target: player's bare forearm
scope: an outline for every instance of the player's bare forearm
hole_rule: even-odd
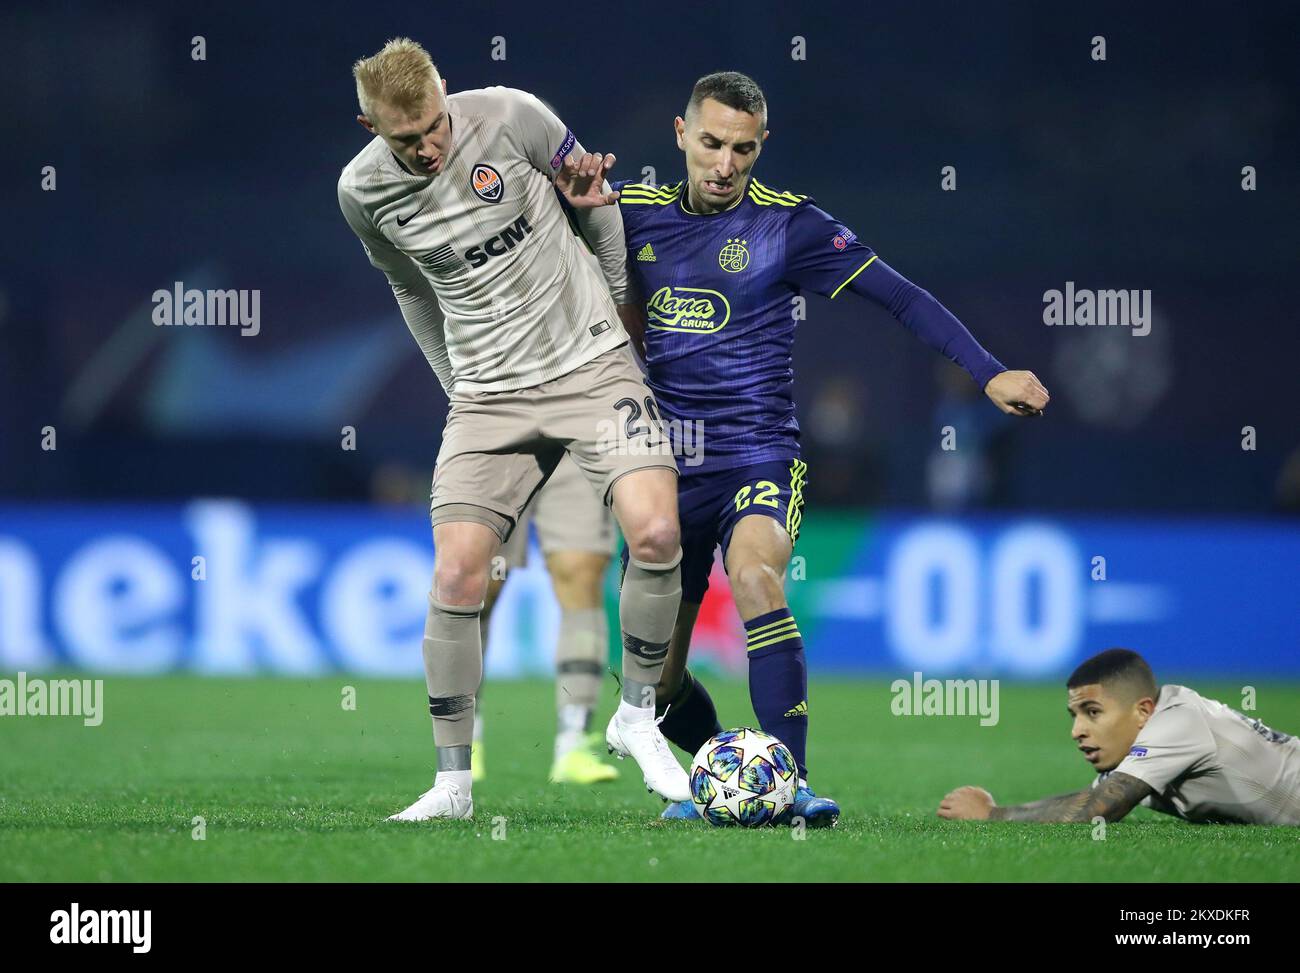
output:
[[[1100,816],[1108,821],[1118,821],[1153,791],[1145,782],[1124,774],[1112,773],[1096,787],[1020,805],[1004,807],[994,806],[989,812],[989,820],[1072,823],[1089,822]]]

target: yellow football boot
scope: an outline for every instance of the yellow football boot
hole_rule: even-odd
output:
[[[601,761],[592,751],[599,740],[599,734],[591,734],[584,737],[583,745],[572,750],[555,760],[550,771],[549,779],[553,783],[580,784],[591,784],[612,781],[619,777],[618,769]]]

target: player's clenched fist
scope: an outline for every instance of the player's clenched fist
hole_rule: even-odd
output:
[[[570,204],[576,208],[590,208],[614,204],[621,195],[617,192],[604,193],[603,188],[606,175],[616,162],[615,154],[584,153],[581,157],[570,155],[556,173],[554,183],[556,187]]]
[[[1006,414],[1026,416],[1040,416],[1050,400],[1048,392],[1032,372],[1025,370],[1008,370],[998,374],[985,385],[984,393]]]
[[[941,801],[937,813],[942,818],[958,820],[985,820],[989,818],[995,802],[991,794],[982,788],[971,786],[964,786],[949,792]]]

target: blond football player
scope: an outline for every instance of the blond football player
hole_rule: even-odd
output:
[[[576,173],[577,191],[569,190],[580,230],[598,259],[605,281],[583,259],[552,186],[570,155],[586,156],[572,132],[532,94],[496,86],[451,94],[422,46],[400,37],[353,66],[361,112],[357,120],[374,137],[344,169],[337,185],[340,208],[374,265],[386,275],[406,322],[448,394],[450,406],[434,473],[431,503],[436,562],[422,649],[438,763],[433,786],[394,819],[472,818],[471,751],[475,697],[482,675],[480,623],[491,559],[566,452],[614,512],[632,554],[619,601],[623,651],[622,700],[605,733],[614,752],[637,760],[649,789],[672,801],[689,797],[687,776],[670,751],[654,719],[655,692],[680,599],[680,537],[676,506],[676,466],[652,394],[629,351],[622,319],[638,314],[628,287],[621,221],[604,177],[613,157],[596,157]]]

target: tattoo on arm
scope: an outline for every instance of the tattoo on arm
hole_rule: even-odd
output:
[[[1142,800],[1154,792],[1144,781],[1125,774],[1112,773],[1096,787],[1020,805],[992,808],[990,820],[1030,822],[1088,822],[1099,815],[1109,821],[1118,821]]]

